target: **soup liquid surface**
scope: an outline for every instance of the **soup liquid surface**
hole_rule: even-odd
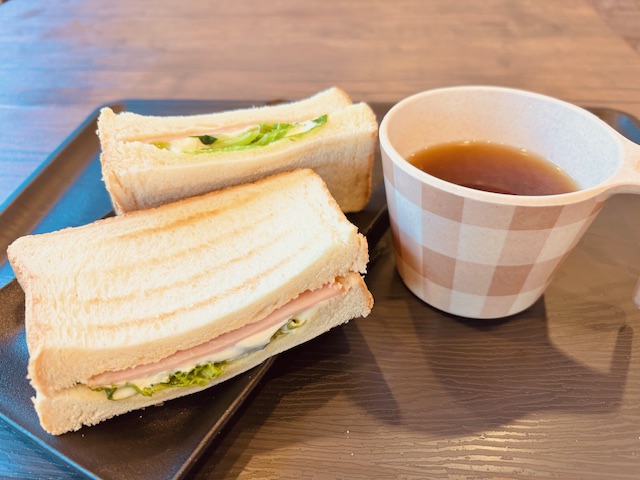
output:
[[[446,181],[467,187],[490,192],[515,195],[549,195],[573,192],[580,189],[574,179],[556,165],[537,155],[514,147],[494,143],[477,141],[479,142],[466,142],[446,143],[428,147],[411,155],[407,160],[418,168],[431,175]]]

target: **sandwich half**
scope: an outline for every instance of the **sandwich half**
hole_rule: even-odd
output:
[[[130,112],[115,113],[109,108],[102,108],[98,121],[98,133],[101,144],[101,162],[103,178],[117,214],[157,206],[184,198],[256,180],[273,174],[298,168],[310,168],[320,174],[344,213],[363,210],[371,194],[371,178],[378,126],[375,115],[370,107],[364,103],[353,104],[344,91],[334,87],[297,102],[194,116],[145,116]]]
[[[55,435],[95,424],[113,416],[202,390],[250,369],[271,356],[298,345],[356,317],[368,316],[374,302],[363,280],[368,260],[367,241],[345,217],[319,176],[309,169],[301,169],[158,207],[101,220],[88,225],[19,238],[9,246],[8,257],[25,294],[25,327],[29,354],[28,377],[36,393],[33,400],[43,429]]]

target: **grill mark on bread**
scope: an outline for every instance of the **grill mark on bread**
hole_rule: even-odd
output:
[[[126,223],[122,223],[110,232],[111,240],[120,239],[126,240],[147,235],[159,230],[170,229],[195,222],[206,217],[214,217],[229,212],[230,204],[234,203],[234,208],[250,208],[250,204],[260,202],[262,198],[270,195],[266,192],[252,192],[251,195],[237,196],[224,205],[202,210],[173,219],[167,221],[164,217],[170,217],[191,203],[191,198],[176,201],[170,205],[156,207],[162,211],[159,222],[152,226],[142,226],[128,227]],[[122,222],[128,219],[135,224],[137,216],[146,216],[148,210],[136,210],[119,217],[109,217],[95,222],[107,225],[113,222]],[[93,223],[82,226],[55,231],[48,234],[54,237],[59,237],[63,238],[69,235],[74,235],[75,231],[93,228]],[[204,197],[221,195],[225,197],[226,190],[222,190],[201,195]],[[83,240],[87,248],[91,248],[92,240],[89,236]],[[105,238],[97,238],[94,242],[103,243]]]
[[[177,308],[170,311],[158,314],[151,317],[136,318],[118,322],[118,328],[127,328],[133,325],[137,325],[154,323],[179,314],[192,310],[200,308],[208,304],[213,303],[219,298],[225,297],[246,289],[257,284],[261,277],[270,273],[281,269],[283,263],[287,263],[311,246],[304,244],[300,248],[284,258],[279,262],[273,265],[268,269],[260,271],[260,275],[247,280],[243,283],[232,288],[224,291],[212,297],[208,297],[200,302],[194,303],[186,307]],[[111,324],[93,324],[89,327],[93,330],[110,330],[114,328]],[[278,308],[291,299],[287,299],[281,303],[272,305],[269,311],[263,311],[257,314],[256,318],[260,318],[276,308]],[[221,334],[230,329],[218,332]]]
[[[250,231],[246,226],[239,226],[234,230],[223,232],[216,236],[206,238],[205,241],[191,247],[171,252],[167,255],[154,257],[145,260],[144,264],[157,266],[180,257],[184,257],[197,252],[211,247],[211,245],[217,242],[222,238],[228,236],[238,236],[244,232]],[[108,274],[132,270],[137,267],[140,263],[132,262],[127,262],[108,268],[100,268],[100,274]],[[253,230],[259,222],[269,222],[275,216],[275,212],[266,212],[269,214],[261,218],[258,218],[252,226]]]
[[[171,229],[190,224],[199,221],[204,218],[218,216],[229,211],[228,207],[223,206],[196,212],[171,221],[154,226],[146,227],[122,233],[117,233],[112,237],[115,239],[128,239],[132,237],[144,236],[159,229]],[[259,201],[257,198],[245,197],[237,201],[236,206],[246,209],[248,204]],[[178,208],[185,201],[180,201],[171,206]],[[144,211],[137,211],[130,214],[130,216],[136,215]]]
[[[204,269],[196,272],[192,275],[171,283],[159,285],[155,287],[145,289],[144,294],[147,297],[155,294],[161,291],[165,291],[169,288],[181,287],[194,281],[209,276],[212,271],[221,269],[232,268],[233,264],[237,263],[245,258],[249,255],[253,255],[262,250],[267,245],[275,241],[279,241],[284,237],[290,235],[292,229],[288,229],[262,243],[253,245],[252,249],[242,252],[242,256],[228,258],[225,262],[211,265]],[[102,295],[91,297],[82,297],[83,304],[94,304],[96,303],[105,304],[135,299],[140,293],[133,291],[126,294],[107,296]],[[206,244],[201,244],[193,249],[197,251],[208,245]],[[140,264],[132,264],[128,266],[130,270],[136,269],[134,268]],[[188,249],[180,253],[191,253],[192,249]],[[163,260],[171,259],[170,255],[160,259]],[[122,269],[114,269],[112,270],[122,271]]]

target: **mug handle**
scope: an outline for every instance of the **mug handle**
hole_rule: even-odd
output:
[[[606,191],[607,196],[620,193],[636,194],[640,195],[640,146],[616,131],[615,133],[623,144],[624,152],[624,162],[622,167],[610,181],[611,188]],[[636,307],[640,309],[640,277],[634,289],[633,300]]]
[[[623,193],[640,194],[640,145],[635,143],[617,132],[616,135],[620,138],[623,143],[624,157],[624,161],[622,167],[615,175],[611,183],[616,184],[610,193]]]
[[[640,194],[640,145],[637,144],[628,139],[624,138],[625,146],[625,162],[626,168],[623,174],[628,182],[628,187],[624,190],[628,193]],[[640,277],[635,287],[633,299],[635,306],[640,309]]]

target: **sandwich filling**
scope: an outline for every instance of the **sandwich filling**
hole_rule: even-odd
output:
[[[197,386],[204,386],[223,374],[228,364],[249,354],[263,349],[272,341],[283,335],[290,334],[312,317],[321,305],[342,292],[342,286],[336,282],[316,290],[304,292],[292,301],[277,309],[263,319],[223,334],[209,341],[186,350],[181,350],[155,363],[140,365],[119,371],[108,371],[91,377],[85,384],[94,391],[104,391],[109,400],[120,400],[137,395],[151,396],[155,393],[166,388]]]
[[[283,139],[297,139],[320,127],[326,123],[328,119],[327,114],[303,122],[283,123],[265,123],[226,127],[183,137],[167,137],[148,142],[157,147],[178,153],[195,154],[244,150],[268,145]]]

